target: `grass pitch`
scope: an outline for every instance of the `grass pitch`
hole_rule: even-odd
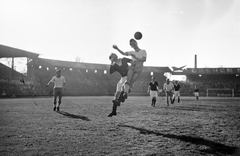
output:
[[[157,99],[156,107],[151,107],[151,101],[150,97],[130,97],[118,109],[118,115],[111,118],[107,117],[112,108],[111,97],[64,97],[59,112],[52,111],[52,98],[33,98],[26,98],[0,99],[0,155],[3,156],[27,155],[31,156],[44,155],[65,155],[76,156],[80,155],[93,156],[97,155],[120,156],[136,155],[151,156],[193,156],[204,155],[208,156],[217,155],[231,155],[240,156],[240,99],[234,98],[200,98],[198,102],[192,97],[182,97],[182,103],[166,106],[166,101],[161,98]]]

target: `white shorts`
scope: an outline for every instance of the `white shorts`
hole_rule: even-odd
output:
[[[174,91],[174,92],[173,96],[176,97],[180,97],[180,91]]]
[[[121,77],[121,78],[117,84],[116,92],[121,92],[122,91],[125,84],[127,80],[127,76],[123,77]]]
[[[196,96],[199,96],[199,92],[194,92],[195,97]]]
[[[158,93],[159,92],[150,90],[150,96],[151,98],[156,97],[158,97]]]

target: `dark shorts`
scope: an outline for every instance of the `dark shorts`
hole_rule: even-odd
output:
[[[62,96],[63,88],[54,88],[54,93],[53,91],[54,96]]]

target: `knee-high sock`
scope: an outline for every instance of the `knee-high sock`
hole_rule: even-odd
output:
[[[114,103],[113,102],[112,113],[115,113],[116,114],[117,109],[117,105],[118,104]]]
[[[122,95],[124,95],[124,91],[121,91],[119,96],[118,99],[120,102],[124,102],[125,100],[124,96]]]

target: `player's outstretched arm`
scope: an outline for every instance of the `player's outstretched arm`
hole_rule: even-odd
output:
[[[52,79],[48,82],[46,86],[49,86],[49,84],[54,82],[54,78],[56,77],[52,77]]]
[[[51,81],[47,83],[46,86],[48,87],[51,82]]]
[[[150,93],[150,86],[148,86],[147,94],[148,93]]]
[[[117,47],[117,45],[113,45],[113,48],[120,52],[122,55],[128,56],[129,55],[125,52],[124,52]]]

